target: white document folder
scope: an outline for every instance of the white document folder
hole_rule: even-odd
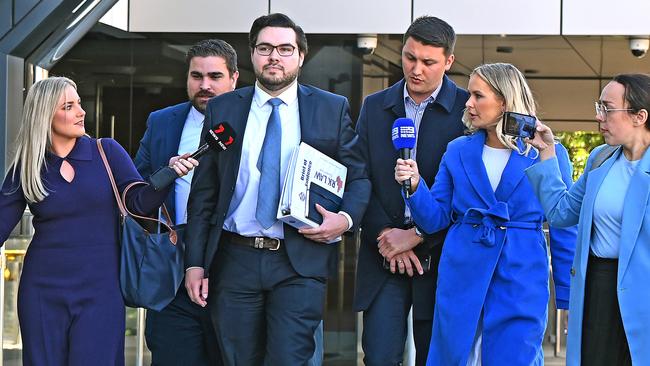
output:
[[[277,214],[278,219],[298,229],[305,227],[318,227],[322,222],[322,216],[316,211],[315,202],[319,204],[330,211],[338,212],[341,200],[344,192],[347,168],[338,162],[302,141],[299,146],[293,151],[284,182]]]

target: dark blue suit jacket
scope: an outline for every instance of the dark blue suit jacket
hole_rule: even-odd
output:
[[[186,232],[185,267],[197,266],[209,271],[221,237],[223,225],[235,188],[239,168],[243,138],[255,87],[246,87],[211,99],[207,107],[204,131],[217,123],[226,121],[231,124],[237,135],[236,141],[226,151],[220,152],[211,151],[202,157],[194,175],[188,207],[188,224]],[[356,225],[360,222],[370,196],[370,184],[367,178],[365,165],[354,147],[358,139],[351,125],[347,98],[309,86],[299,84],[298,97],[301,132],[301,140],[345,165],[348,169],[346,186],[341,210],[349,214]],[[307,239],[292,227],[285,225],[284,230],[286,251],[294,269],[302,276],[327,278],[331,274],[327,267],[335,260],[338,249],[337,245],[316,243]]]
[[[382,229],[389,227],[404,227],[405,219],[404,214],[405,204],[400,192],[401,186],[394,180],[394,167],[399,154],[392,146],[391,133],[392,125],[396,118],[405,117],[404,96],[404,79],[389,88],[368,96],[363,104],[357,126],[360,142],[358,146],[368,166],[369,175],[372,185],[372,192],[369,204],[361,225],[362,231],[357,270],[354,306],[357,311],[367,310],[388,277],[394,275],[382,267],[383,258],[378,252],[376,239]],[[426,182],[433,182],[448,142],[463,134],[465,127],[460,120],[469,94],[445,76],[441,89],[434,103],[430,103],[423,115],[417,137],[417,160],[420,173]],[[426,240],[415,248],[416,254],[432,254],[431,272],[422,276],[416,275],[413,281],[413,305],[415,319],[432,319],[435,294],[435,285],[441,245],[444,240],[444,232],[427,236]]]
[[[167,166],[170,158],[177,155],[182,132],[186,119],[191,107],[191,102],[186,102],[152,112],[147,119],[147,127],[134,160],[137,169],[145,179],[162,166]],[[174,189],[172,188],[165,202],[172,218],[175,219],[175,208]]]

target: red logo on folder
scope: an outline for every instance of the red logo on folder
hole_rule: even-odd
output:
[[[337,176],[336,181],[337,188],[337,192],[341,192],[340,191],[343,187],[343,182],[340,176]]]

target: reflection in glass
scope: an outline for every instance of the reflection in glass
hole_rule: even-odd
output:
[[[22,345],[17,310],[17,297],[20,277],[22,270],[26,250],[33,234],[32,219],[32,215],[27,209],[21,220],[11,234],[9,239],[4,244],[2,273],[4,284],[4,301],[2,310],[3,322],[3,340],[2,344],[3,350],[3,365],[22,365]]]

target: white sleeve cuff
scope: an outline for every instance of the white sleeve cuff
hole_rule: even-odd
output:
[[[350,215],[347,213],[343,211],[339,211],[338,213],[342,215],[347,219],[348,223],[348,227],[346,231],[348,231],[352,228],[353,224],[353,221]]]

